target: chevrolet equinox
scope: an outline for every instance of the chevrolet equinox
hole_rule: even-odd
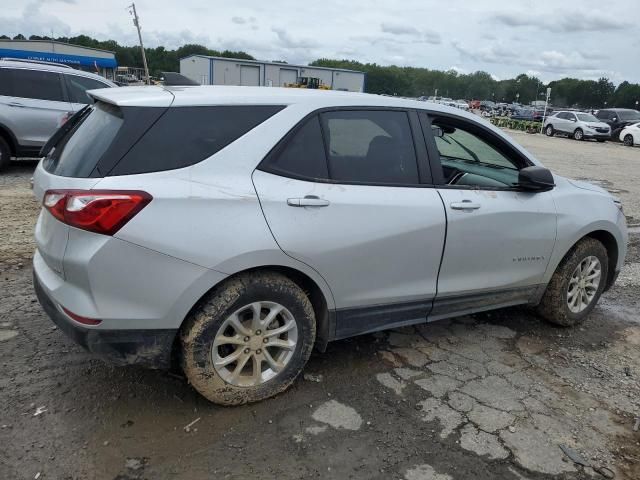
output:
[[[286,389],[303,369],[314,347],[323,351],[329,341],[365,333],[515,305],[529,305],[550,322],[567,327],[583,321],[616,278],[626,256],[627,230],[621,203],[599,187],[554,175],[501,131],[473,114],[438,104],[365,94],[273,88],[199,87],[136,87],[90,91],[96,103],[78,112],[46,144],[34,177],[34,192],[43,205],[35,230],[34,285],[41,305],[58,327],[87,349],[119,363],[165,368],[177,357],[190,383],[210,401],[230,405],[262,400]]]

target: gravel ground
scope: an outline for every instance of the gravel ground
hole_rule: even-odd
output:
[[[36,302],[31,285],[32,232],[38,210],[27,184],[35,164],[22,162],[0,176],[0,362],[3,372],[0,381],[0,479],[224,479],[370,478],[420,480],[606,478],[594,469],[609,468],[617,478],[640,479],[640,433],[632,430],[640,411],[640,235],[632,234],[627,264],[616,286],[607,292],[590,318],[578,329],[557,329],[543,322],[526,309],[509,309],[330,343],[327,353],[313,355],[304,374],[288,392],[258,404],[227,409],[209,404],[190,388],[181,374],[113,367],[93,358],[55,329]],[[630,222],[640,220],[640,149],[514,133],[514,137],[557,173],[596,180],[622,197]]]

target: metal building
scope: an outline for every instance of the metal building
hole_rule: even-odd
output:
[[[44,40],[20,40],[0,39],[0,58],[6,57],[58,63],[68,65],[74,68],[99,74],[111,80],[115,79],[115,71],[117,64],[114,52],[96,49],[54,41]]]
[[[298,77],[306,77],[319,78],[323,84],[334,90],[341,90],[359,92],[363,92],[365,87],[366,73],[352,70],[298,65],[289,64],[198,55],[191,55],[180,60],[180,73],[190,79],[204,85],[278,86],[295,83]]]

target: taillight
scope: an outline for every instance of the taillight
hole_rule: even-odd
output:
[[[152,196],[142,191],[87,190],[49,190],[44,194],[43,205],[55,218],[64,223],[77,228],[106,235],[113,235],[138,213],[152,200]]]

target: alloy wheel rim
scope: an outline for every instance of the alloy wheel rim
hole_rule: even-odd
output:
[[[582,132],[578,130],[578,131],[575,132],[575,137],[578,141],[579,140],[582,138]]]
[[[552,131],[552,127],[548,126],[546,129],[546,134],[549,136],[551,136]]]
[[[294,355],[298,339],[298,330],[296,321],[290,311],[285,307],[275,302],[260,301],[243,306],[227,317],[215,336],[211,351],[212,362],[215,370],[224,381],[235,386],[250,387],[262,384],[272,379],[282,372]]]
[[[624,139],[624,144],[628,146],[631,146],[633,142],[632,137],[630,135],[626,135]]]
[[[573,313],[579,313],[585,310],[591,304],[597,293],[600,284],[602,271],[601,264],[598,258],[594,256],[588,256],[581,261],[576,267],[569,280],[567,291],[567,303],[569,310]]]

